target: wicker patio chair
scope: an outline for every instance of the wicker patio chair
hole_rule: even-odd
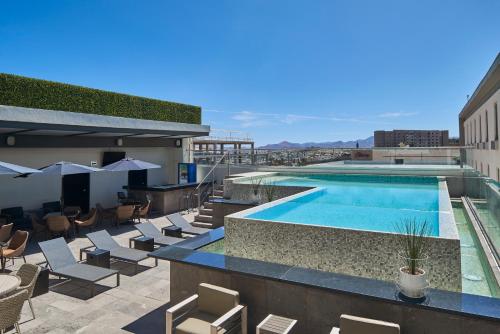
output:
[[[47,227],[50,233],[51,237],[59,235],[65,236],[71,227],[71,225],[67,217],[65,216],[61,216],[57,215],[55,216],[49,216],[47,219]]]
[[[113,221],[115,217],[116,208],[105,208],[99,203],[96,204],[97,216],[97,224],[102,224],[105,220],[109,221]]]
[[[4,298],[0,299],[0,332],[3,334],[9,328],[14,326],[16,330],[16,333],[20,333],[19,323],[21,312],[24,302],[28,297],[28,292],[24,290],[8,296]]]
[[[129,221],[134,218],[135,210],[135,206],[131,205],[123,205],[116,208],[115,218],[115,224],[117,227],[121,224]]]
[[[4,263],[2,267],[3,268],[8,259],[11,259],[14,265],[14,259],[22,257],[26,264],[26,260],[24,254],[27,243],[30,234],[26,231],[17,230],[11,238],[7,247],[3,248]]]
[[[13,223],[9,223],[11,224],[7,224],[0,226],[0,242],[4,242],[8,240],[9,240],[11,233],[13,225]]]
[[[25,290],[29,293],[27,297],[32,314],[35,320],[35,314],[31,299],[36,282],[42,267],[32,264],[23,264],[16,273],[15,275],[21,279],[21,286],[17,289]]]
[[[48,232],[47,225],[44,224],[37,214],[33,213],[30,214],[30,215],[32,226],[33,231],[31,235],[31,238],[35,238],[42,234],[46,239],[48,236]]]
[[[139,223],[141,222],[141,218],[143,218],[147,221],[149,221],[149,213],[151,205],[151,201],[149,199],[146,204],[140,208],[139,209],[137,213],[136,218],[138,219]]]
[[[94,208],[92,208],[88,215],[85,217],[83,217],[79,220],[75,220],[75,225],[77,229],[78,233],[80,229],[81,228],[88,228],[92,231],[96,224],[97,220],[97,210]]]

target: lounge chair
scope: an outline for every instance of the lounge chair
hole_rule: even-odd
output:
[[[152,223],[144,223],[135,225],[136,229],[144,236],[154,238],[154,243],[160,246],[168,246],[185,240],[185,239],[168,236],[164,236]]]
[[[71,279],[77,281],[88,283],[92,297],[95,293],[95,283],[113,275],[117,275],[117,286],[120,285],[119,271],[80,263],[78,263],[75,259],[64,239],[61,237],[56,239],[40,242],[39,245],[45,257],[50,268],[50,273],[57,276]]]
[[[135,272],[138,273],[138,264],[139,262],[148,258],[148,252],[136,249],[129,248],[120,246],[111,236],[106,230],[102,230],[96,232],[88,233],[87,236],[92,243],[95,247],[104,250],[109,250],[111,258],[121,261],[135,264]],[[155,265],[158,265],[158,260],[159,259],[155,258]]]
[[[239,304],[239,293],[236,291],[205,283],[201,283],[198,287],[198,293],[184,300],[166,311],[166,334],[181,333],[192,333],[203,334],[240,332],[243,334],[247,334],[247,307]]]
[[[400,334],[400,327],[398,324],[376,320],[365,318],[342,314],[340,318],[340,328],[333,328],[330,334]]]
[[[196,235],[206,233],[212,230],[212,229],[205,228],[192,226],[180,213],[176,213],[168,215],[165,217],[174,225],[182,228],[182,233],[192,234]]]

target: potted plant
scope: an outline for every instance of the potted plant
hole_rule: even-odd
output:
[[[250,200],[258,203],[260,200],[260,191],[262,179],[260,178],[251,178],[251,189]]]
[[[410,298],[420,298],[424,297],[425,290],[428,286],[427,273],[423,268],[423,262],[427,259],[428,237],[430,234],[430,225],[427,221],[419,222],[414,219],[407,219],[398,225],[398,231],[401,235],[398,239],[398,244],[400,249],[399,254],[403,261],[403,266],[399,268],[398,285],[403,295]]]
[[[271,202],[274,200],[277,188],[274,182],[266,182],[264,186],[264,191],[266,196],[267,202]]]

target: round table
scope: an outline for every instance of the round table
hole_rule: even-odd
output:
[[[19,287],[21,283],[21,279],[17,276],[6,274],[0,274],[0,296],[3,296],[8,294],[15,290]]]

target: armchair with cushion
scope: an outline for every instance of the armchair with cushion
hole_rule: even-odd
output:
[[[239,293],[236,291],[205,283],[201,283],[198,288],[198,293],[190,297],[170,308],[166,312],[166,334],[206,334],[229,333],[247,333],[247,307],[239,304]]]
[[[3,248],[3,257],[2,269],[5,268],[5,264],[8,259],[11,259],[14,265],[14,259],[21,256],[26,264],[26,260],[24,254],[29,235],[29,233],[25,231],[17,230],[11,238],[7,247]]]
[[[118,227],[120,224],[125,223],[130,221],[134,218],[135,210],[135,206],[131,205],[121,205],[123,206],[119,206],[116,208],[115,219],[115,225]]]
[[[340,318],[340,328],[333,328],[330,334],[400,334],[400,327],[398,324],[365,318],[350,315],[342,314]]]

